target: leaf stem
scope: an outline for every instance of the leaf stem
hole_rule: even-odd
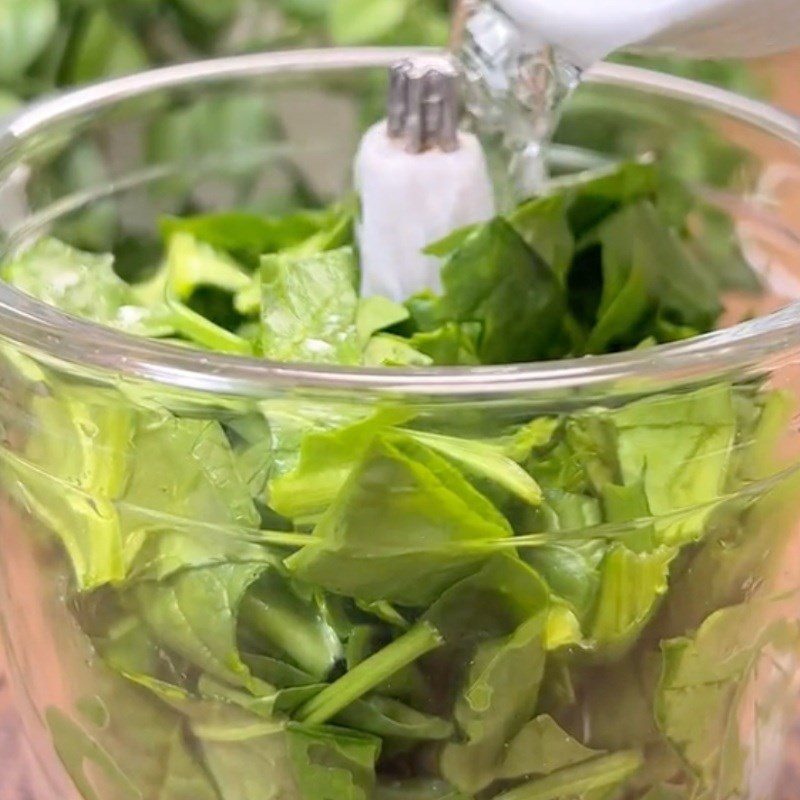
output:
[[[257,533],[257,539],[258,543],[269,544],[292,548],[301,548],[320,540],[312,534],[307,533],[259,530]]]
[[[632,775],[642,764],[641,754],[637,751],[623,751],[598,757],[577,765],[561,769],[547,776],[530,781],[497,796],[495,800],[557,800],[564,797],[579,797],[592,790],[608,788],[617,785]]]
[[[296,714],[296,719],[309,724],[323,724],[364,695],[408,665],[427,653],[441,646],[444,642],[443,637],[432,625],[422,622],[389,645],[355,667],[301,707]]]

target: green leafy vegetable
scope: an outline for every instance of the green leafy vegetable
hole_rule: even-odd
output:
[[[246,592],[264,571],[264,564],[227,565],[194,569],[174,576],[158,584],[145,583],[135,589],[132,602],[153,634],[161,643],[211,675],[251,689],[256,694],[260,687],[238,655],[236,640],[237,618]]]
[[[338,497],[315,528],[315,541],[288,561],[290,568],[300,577],[335,592],[369,600],[386,600],[406,605],[425,606],[447,586],[479,565],[491,552],[489,543],[512,535],[509,524],[483,495],[479,494],[453,467],[432,451],[405,437],[379,437],[347,480]]]
[[[494,482],[528,503],[535,506],[542,502],[542,491],[528,473],[500,450],[502,449],[483,442],[459,439],[421,431],[414,431],[409,433],[419,442],[453,460],[468,473]]]
[[[4,280],[40,300],[77,316],[143,336],[166,336],[174,330],[165,306],[158,303],[149,308],[140,305],[132,289],[113,272],[113,256],[84,253],[52,239],[45,239],[3,266],[2,275]]]
[[[336,498],[349,476],[377,436],[390,430],[394,425],[407,422],[409,414],[406,410],[389,408],[378,410],[373,414],[343,427],[335,427],[331,430],[306,429],[297,447],[298,460],[294,469],[275,476],[269,485],[269,503],[276,511],[290,519],[305,521],[316,519],[327,509]],[[278,419],[272,416],[273,426]]]
[[[27,534],[67,625],[57,632],[71,689],[62,706],[45,712],[54,746],[82,797],[134,800],[683,800],[745,796],[763,739],[784,726],[798,642],[784,552],[796,522],[797,468],[787,436],[794,408],[787,394],[754,377],[693,382],[686,375],[670,389],[639,381],[554,396],[546,383],[533,395],[459,399],[303,391],[234,398],[60,374],[52,364],[4,346],[0,352],[7,393],[0,409],[0,479],[18,517],[9,528],[10,548]],[[726,288],[756,285],[739,259],[728,276],[721,264],[737,254],[718,219],[660,163],[639,161],[560,180],[504,217],[454,232],[427,250],[442,259],[443,293],[416,295],[401,305],[381,297],[360,298],[354,202],[282,215],[256,209],[161,218],[161,239],[117,244],[115,256],[83,252],[48,238],[4,263],[1,276],[10,284],[69,313],[130,332],[209,351],[344,368],[500,365],[643,348],[707,332],[718,322]],[[153,157],[202,169],[222,153],[238,151],[230,176],[248,195],[252,157],[277,119],[261,98],[220,98],[174,109],[151,141]],[[132,52],[100,53],[100,33],[117,43],[124,30],[117,6],[77,13],[64,62],[85,76],[116,69]],[[435,23],[416,4],[368,9],[341,2],[330,12],[341,37],[387,37]],[[225,29],[236,2],[200,3],[171,3],[175,22],[199,43]],[[125,222],[111,200],[101,215],[58,226],[67,240],[102,251]],[[165,175],[160,198],[168,209],[204,210],[203,190],[189,196],[181,170]],[[87,150],[64,181],[96,180],[99,153]],[[281,13],[328,17],[315,1],[281,0]],[[305,186],[302,207],[317,205]],[[278,156],[275,173],[292,172]]]
[[[45,49],[49,40],[55,32],[58,21],[58,4],[56,0],[7,0],[0,12],[0,40],[2,47],[0,61],[0,79],[5,83],[19,79],[41,54]]]
[[[430,331],[420,331],[414,334],[410,340],[411,346],[431,359],[434,364],[442,366],[469,366],[481,364],[478,354],[478,348],[482,327],[481,323],[459,323],[449,322],[440,327]]]
[[[197,240],[255,267],[263,254],[277,252],[300,244],[320,231],[324,216],[316,212],[299,212],[278,219],[241,211],[200,215],[189,217],[168,217],[161,220],[160,227],[162,234],[168,240],[178,233],[188,234]]]
[[[100,8],[90,14],[79,22],[80,29],[75,46],[63,66],[63,77],[71,83],[81,84],[126,74],[144,69],[148,65],[147,56],[142,46],[134,35],[116,20],[107,10]]]
[[[619,787],[641,767],[642,761],[641,756],[635,752],[621,752],[619,753],[600,757],[572,766],[568,766],[545,777],[538,778],[509,791],[496,796],[502,800],[558,800],[558,798],[592,796],[592,792],[608,792]]]
[[[433,363],[432,359],[412,346],[407,340],[401,337],[383,333],[373,336],[365,348],[363,358],[364,365],[370,367],[382,366],[389,367],[424,367],[429,366]]]
[[[532,775],[549,775],[561,769],[588,761],[601,754],[581,744],[568,734],[550,716],[544,715],[533,719],[524,726],[510,743],[504,755],[501,776],[505,779],[517,779]]]
[[[547,357],[553,349],[553,340],[560,328],[564,308],[561,288],[553,271],[535,252],[530,249],[510,225],[499,219],[473,232],[448,259],[442,270],[442,278],[445,289],[439,312],[443,319],[459,322],[479,322],[483,326],[478,355],[484,363],[503,363],[535,360]]]
[[[317,604],[296,595],[286,581],[275,575],[270,574],[264,576],[243,599],[241,624],[264,639],[269,648],[280,650],[298,667],[314,679],[323,680],[331,673],[338,660],[343,656],[342,644]]]
[[[114,503],[123,493],[126,477],[126,457],[133,431],[133,419],[129,410],[118,404],[87,401],[66,389],[53,386],[52,396],[35,399],[31,409],[39,420],[22,457],[9,455],[6,462],[22,500],[61,541],[70,559],[78,587],[84,591],[109,583],[121,581],[125,575],[125,549],[121,524]]]
[[[262,261],[262,344],[265,357],[281,361],[306,361],[322,363],[358,364],[362,358],[356,319],[359,304],[356,291],[357,265],[352,248],[342,249],[305,257],[294,257],[285,255],[267,256]]]
[[[500,640],[491,640],[479,646],[471,662],[466,684],[457,700],[454,716],[466,743],[448,745],[442,753],[442,770],[444,777],[462,791],[471,794],[485,788],[496,778],[508,744],[535,712],[545,663],[544,634],[546,616],[544,609],[523,624],[510,636]]]
[[[220,788],[222,800],[260,800],[266,796],[277,798],[285,796],[325,800],[369,800],[374,782],[374,767],[380,748],[379,740],[369,736],[330,728],[292,724],[282,729],[267,730],[260,734],[248,734],[246,727],[239,733],[234,729],[230,735],[215,739],[200,736],[203,750],[211,772]]]
[[[714,506],[723,498],[736,436],[736,425],[733,394],[730,384],[721,384],[682,395],[652,398],[628,406],[613,415],[618,441],[618,455],[622,480],[627,486],[642,483],[650,511],[665,521],[657,526],[661,540],[668,544],[690,541],[700,533]]]
[[[367,298],[362,298],[359,304],[356,321],[357,330],[360,342],[364,345],[368,344],[373,335],[403,322],[409,318],[409,311],[403,306],[380,296],[375,296]]]
[[[613,346],[619,348],[633,347],[647,336],[661,320],[698,332],[710,328],[721,312],[716,286],[673,232],[669,231],[658,218],[656,210],[647,200],[627,207],[603,223],[589,239],[602,249],[602,290],[594,327],[585,346],[590,353],[604,352]],[[624,339],[633,333],[634,339]]]
[[[778,660],[796,652],[799,637],[796,625],[781,616],[781,604],[792,603],[793,596],[757,601],[720,610],[707,619],[694,636],[663,642],[663,670],[655,701],[656,717],[660,728],[690,766],[702,792],[716,791],[716,786],[729,795],[746,791],[748,779],[743,767],[751,749],[756,744],[745,728],[752,714],[756,719],[776,719],[780,725],[784,711],[779,693],[768,693],[756,700],[756,707],[751,713],[746,707],[755,682],[765,679],[765,661]],[[785,688],[790,678],[779,666],[774,672],[773,680]]]

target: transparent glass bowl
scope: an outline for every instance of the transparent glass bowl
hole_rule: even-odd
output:
[[[730,296],[730,319],[753,318],[691,341],[619,355],[543,364],[466,369],[366,370],[275,364],[136,339],[77,320],[0,285],[2,625],[12,677],[42,786],[36,798],[216,800],[500,797],[504,800],[591,798],[771,797],[783,767],[796,696],[800,496],[796,410],[800,392],[799,122],[775,109],[696,84],[630,68],[602,66],[570,106],[553,155],[553,170],[574,172],[620,156],[652,154],[664,158],[735,219],[738,234],[769,288],[761,298]],[[344,193],[360,130],[380,114],[386,67],[406,51],[380,50],[273,53],[177,67],[106,83],[39,103],[0,125],[6,255],[51,232],[87,248],[116,251],[121,266],[151,257],[159,214],[238,207],[275,211]],[[480,437],[480,458],[500,457],[544,475],[548,466],[574,471],[572,496],[549,496],[549,515],[473,475],[462,447]],[[318,433],[329,464],[322,498],[289,483],[280,507],[300,507],[293,530],[268,509],[264,485],[297,459],[298,433]],[[362,512],[363,548],[332,546],[326,566],[286,573],[282,562],[307,563],[313,527],[334,503]],[[355,423],[376,441],[351,444],[352,460],[336,455],[335,438]],[[400,487],[419,500],[412,513],[396,498]],[[267,475],[245,472],[254,454]],[[479,541],[461,550],[451,542],[461,536]]]

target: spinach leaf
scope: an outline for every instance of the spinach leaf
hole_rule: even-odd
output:
[[[299,456],[295,467],[290,471],[279,474],[268,483],[268,503],[279,513],[291,519],[305,521],[316,519],[330,506],[350,475],[378,435],[389,432],[394,425],[407,422],[410,412],[386,407],[344,426],[328,430],[320,425],[300,420],[301,433],[292,450]],[[274,412],[267,414],[273,427],[281,421]],[[323,424],[331,422],[336,426],[341,420],[328,418]]]
[[[6,469],[15,476],[14,485],[21,501],[59,538],[68,554],[78,590],[88,590],[123,580],[126,570],[124,538],[115,502],[123,494],[127,475],[127,454],[135,424],[133,416],[126,408],[97,392],[94,396],[82,396],[59,384],[52,384],[49,396],[32,398],[33,428],[25,448],[24,458],[5,452]]]
[[[265,682],[280,688],[287,688],[314,684],[314,677],[278,658],[267,655],[246,652],[242,644],[242,627],[240,623],[239,639],[242,652],[242,659],[248,666],[253,674],[261,680]]]
[[[547,615],[543,609],[506,638],[480,644],[471,660],[468,676],[456,702],[454,717],[464,742],[446,745],[441,756],[441,774],[452,784],[467,794],[473,794],[487,787],[497,778],[508,744],[535,712],[545,665],[544,634]]]
[[[415,348],[405,338],[385,333],[381,333],[372,337],[364,349],[363,364],[368,367],[427,367],[433,363],[431,358]]]
[[[299,596],[288,581],[277,574],[271,572],[264,575],[243,598],[239,621],[240,630],[245,629],[268,649],[285,655],[287,660],[317,680],[325,680],[343,655],[343,647],[336,633],[326,620],[322,611],[314,601]]]
[[[269,217],[243,211],[230,211],[184,217],[166,217],[161,220],[159,226],[163,237],[168,241],[176,234],[184,233],[218,250],[223,251],[248,266],[256,267],[262,255],[278,252],[300,244],[318,232],[324,224],[325,212],[301,211],[281,217]]]
[[[479,493],[446,460],[406,436],[379,436],[315,528],[315,541],[286,561],[299,578],[335,592],[371,601],[386,600],[412,606],[426,606],[451,584],[477,567],[491,552],[488,544],[512,535],[509,524],[489,501]]]
[[[593,645],[611,652],[615,656],[629,648],[637,639],[645,625],[649,622],[667,591],[670,566],[676,555],[674,548],[660,547],[652,551],[638,553],[629,549],[623,544],[617,544],[608,551],[600,568],[600,586],[590,629],[590,637]]]
[[[309,800],[369,800],[375,783],[374,767],[380,750],[380,740],[367,735],[325,726],[309,726],[293,723],[283,726],[274,726],[259,735],[250,734],[247,728],[223,730],[217,739],[198,733],[207,764],[219,787],[222,800],[276,800],[287,797]]]
[[[99,391],[85,393],[53,384],[51,397],[36,398],[33,407],[37,422],[27,444],[25,460],[7,454],[7,468],[25,477],[18,485],[26,503],[62,541],[69,554],[79,589],[89,589],[135,577],[160,579],[187,567],[232,561],[275,561],[254,534],[261,520],[247,488],[238,477],[230,447],[218,423],[159,414],[133,413],[120,401]],[[235,526],[242,534],[223,529],[224,525]]]
[[[189,695],[186,689],[187,663],[179,657],[164,651],[141,619],[123,605],[123,597],[104,592],[79,600],[83,628],[89,637],[96,652],[111,669],[133,683],[150,691],[159,699],[184,698]]]
[[[574,618],[563,604],[551,597],[542,579],[521,561],[508,554],[500,554],[493,557],[481,570],[452,587],[426,612],[425,619],[439,630],[448,647],[433,660],[450,680],[464,683],[455,705],[456,717],[463,725],[464,739],[444,752],[451,758],[455,781],[488,783],[498,768],[498,748],[504,736],[511,736],[527,718],[518,706],[525,707],[539,691],[544,675],[544,652],[580,641]],[[525,661],[523,680],[508,683],[504,690],[497,678],[521,658]],[[484,670],[475,672],[472,668],[485,660]],[[496,698],[492,704],[485,702],[490,695]],[[470,665],[464,676],[464,663]]]
[[[798,640],[798,627],[783,615],[787,605],[796,602],[796,594],[781,598],[757,600],[717,611],[704,622],[693,636],[665,641],[662,645],[663,669],[655,700],[656,718],[660,729],[686,761],[697,781],[699,793],[721,792],[729,796],[747,792],[747,778],[744,768],[752,736],[746,726],[762,724],[765,719],[780,719],[784,713],[781,696],[791,678],[780,664],[781,659],[796,651]],[[755,709],[749,692],[755,684],[772,680],[780,690],[765,692],[759,688]],[[777,664],[771,671],[768,666],[771,661]]]
[[[717,609],[741,603],[748,599],[752,577],[764,568],[765,554],[783,554],[792,531],[793,498],[797,496],[800,477],[796,470],[790,468],[781,479],[762,481],[787,468],[788,463],[774,454],[780,452],[780,443],[794,411],[795,402],[780,390],[754,395],[744,387],[736,387],[737,406],[748,410],[753,416],[749,424],[741,419],[748,413],[740,414],[735,457],[732,462],[730,487],[753,486],[752,481],[759,481],[758,500],[745,512],[738,503],[730,503],[710,518],[706,537],[681,570],[674,576],[664,609],[660,615],[658,630],[661,636],[670,638],[698,628],[705,619]],[[703,586],[703,592],[696,591],[695,586]]]
[[[246,688],[256,694],[263,693],[265,688],[251,673],[242,660],[237,645],[236,631],[242,602],[248,589],[266,571],[264,564],[224,564],[220,566],[192,569],[179,573],[160,583],[144,583],[132,589],[130,601],[153,635],[160,643],[218,679]]]
[[[341,798],[368,799],[374,785],[374,765],[380,749],[380,741],[366,735],[307,726],[291,725],[288,730],[288,740],[287,744],[290,761],[293,766],[301,797],[337,800]]]
[[[273,687],[262,687],[263,691],[257,696],[204,674],[199,679],[197,685],[200,700],[189,699],[189,703],[196,708],[189,715],[196,714],[199,709],[206,710],[207,703],[228,705],[238,707],[244,711],[272,722],[283,721],[301,705],[320,691],[320,686],[315,684],[292,686],[277,690]]]
[[[195,240],[187,234],[179,234],[172,237],[169,243],[164,290],[166,303],[171,313],[171,320],[177,332],[193,342],[212,350],[249,355],[254,351],[249,342],[227,329],[222,323],[235,321],[228,300],[223,300],[220,308],[213,313],[202,313],[191,307],[190,302],[198,288],[211,287],[231,294],[249,285],[249,278],[229,259],[209,246]]]
[[[659,173],[656,165],[643,161],[633,161],[601,169],[594,173],[584,173],[559,179],[553,182],[548,194],[552,196],[563,194],[566,198],[565,202],[570,230],[578,242],[600,223],[626,206],[642,201],[655,198],[659,187]]]
[[[360,299],[356,319],[356,324],[359,340],[365,347],[376,333],[393,327],[409,319],[409,311],[403,306],[380,296],[374,296]]]
[[[441,325],[443,321],[440,316],[439,307],[439,297],[428,289],[411,297],[405,301],[405,305],[409,312],[410,318],[404,328],[405,333],[424,332],[431,332]],[[459,244],[466,240],[474,231],[476,227],[472,226],[459,238]],[[442,255],[450,255],[453,249],[449,248]]]
[[[440,647],[443,642],[442,635],[429,624],[423,622],[418,624],[385,647],[350,669],[347,673],[307,702],[297,711],[296,717],[306,723],[321,724],[335,718],[343,712],[350,714],[354,706],[358,714],[358,702],[363,698],[428,653]]]
[[[592,541],[582,542],[575,541],[568,543],[547,545],[526,550],[523,555],[524,560],[540,574],[554,593],[569,605],[580,621],[585,622],[594,609],[601,582],[600,566],[604,559],[606,548],[604,542]]]
[[[540,488],[528,473],[502,452],[502,447],[476,440],[464,439],[416,430],[406,432],[417,441],[445,456],[464,469],[466,473],[495,483],[530,505],[536,506],[542,503],[542,493]]]
[[[656,209],[647,200],[627,207],[602,223],[589,241],[598,243],[602,252],[602,292],[595,325],[586,344],[588,352],[601,353],[613,348],[629,348],[658,330],[653,327],[660,320],[698,332],[710,330],[721,313],[717,287],[674,233],[658,217]]]
[[[158,304],[148,308],[139,304],[133,291],[113,270],[113,256],[87,253],[72,248],[53,239],[44,239],[2,267],[2,278],[17,288],[68,313],[138,335],[156,337],[171,335],[174,329],[166,307]]]
[[[561,327],[564,308],[563,292],[555,273],[523,240],[507,222],[499,218],[474,231],[449,258],[441,270],[444,292],[440,302],[440,316],[446,321],[482,323],[482,334],[478,350],[482,362],[491,364],[530,361],[545,358],[553,354]]]
[[[575,243],[567,215],[568,197],[564,194],[555,194],[527,201],[519,206],[509,217],[509,222],[533,251],[539,254],[564,283],[574,257]]]
[[[583,798],[604,797],[636,773],[642,764],[642,757],[638,752],[630,751],[601,756],[581,763],[565,767],[544,777],[537,778],[518,787],[497,795],[497,800],[556,800],[563,797]]]
[[[493,556],[471,575],[456,583],[442,594],[424,614],[423,620],[438,631],[444,641],[458,649],[463,648],[470,652],[488,640],[501,640],[496,663],[488,653],[488,664],[501,666],[505,655],[514,653],[520,644],[524,649],[536,636],[536,626],[541,623],[540,615],[548,609],[549,594],[546,586],[536,572],[519,559],[507,553],[502,553]],[[477,688],[474,698],[477,708],[486,708],[484,690],[491,690],[491,670],[486,675],[490,682],[482,685],[480,671],[474,675]],[[527,623],[531,623],[506,653],[502,644],[509,644],[515,633]]]
[[[198,287],[207,286],[215,287],[228,292],[232,295],[249,285],[250,279],[246,272],[231,258],[222,252],[184,232],[174,232],[169,238],[168,259],[169,268],[168,285],[173,295],[181,301],[187,302]]]
[[[660,540],[669,545],[693,541],[701,537],[710,514],[724,497],[737,430],[731,385],[723,383],[680,395],[662,395],[630,404],[612,414],[618,445],[618,457],[623,483],[628,486],[642,483],[649,508],[658,521],[656,525]]]
[[[126,554],[130,561],[125,584],[164,580],[182,571],[228,564],[259,564],[272,567],[280,567],[280,558],[272,549],[271,537],[268,533],[264,540],[247,532],[236,533],[205,526],[199,523],[175,521],[173,530],[162,526],[163,522],[146,527],[125,529]]]
[[[334,718],[336,724],[386,738],[419,741],[435,741],[448,739],[452,735],[453,727],[450,722],[435,716],[423,713],[395,699],[375,695],[356,701]]]
[[[432,363],[438,366],[473,366],[481,363],[478,353],[479,344],[481,337],[482,327],[481,323],[469,322],[461,323],[449,322],[430,331],[419,331],[413,334],[410,340],[411,346],[431,359]]]
[[[198,759],[185,735],[181,717],[143,690],[116,676],[100,664],[92,663],[90,693],[79,697],[73,709],[63,710],[50,706],[44,715],[58,756],[82,797],[91,800],[112,796],[132,800],[145,797],[158,797],[167,800],[218,800],[217,790],[212,779]]]
[[[561,769],[587,761],[602,754],[585,746],[565,732],[550,716],[543,715],[534,718],[524,726],[509,744],[504,755],[500,777],[509,780],[518,779],[535,775],[549,775]]]
[[[260,517],[245,483],[241,480],[229,442],[218,422],[159,413],[141,416],[128,455],[128,473],[121,509],[132,547],[150,533],[185,528],[193,530],[200,526],[222,531],[221,536],[232,535],[224,526],[252,532],[259,527]]]
[[[373,413],[372,409],[345,402],[320,402],[299,398],[262,400],[258,407],[266,422],[268,433],[266,444],[262,439],[263,450],[266,461],[265,468],[270,479],[275,480],[296,469],[301,459],[301,447],[307,435],[311,439],[316,433],[327,433],[346,428],[369,419]],[[378,409],[379,416],[383,409]],[[356,448],[357,453],[363,452]]]
[[[262,346],[265,357],[280,361],[305,361],[317,363],[359,364],[362,359],[356,322],[358,303],[356,291],[357,266],[352,248],[341,249],[309,256],[294,257],[284,254],[267,256],[262,259]]]
[[[51,707],[45,715],[55,751],[84,800],[100,800],[99,792],[114,791],[116,796],[132,800],[143,796],[163,798],[167,800],[217,800],[218,796],[211,779],[194,759],[181,731],[179,720],[174,720],[166,730],[167,738],[151,720],[138,712],[139,722],[146,722],[147,735],[160,734],[150,741],[148,758],[153,762],[148,773],[141,757],[136,759],[130,748],[131,743],[123,740],[125,747],[113,754],[108,752],[106,743],[110,738],[107,731],[103,734],[88,731],[55,707]],[[87,766],[91,766],[91,779],[86,774]],[[132,715],[127,722],[133,725],[136,720]]]
[[[503,555],[495,557],[473,575],[455,584],[432,605],[417,624],[385,647],[350,669],[345,675],[300,709],[298,715],[301,720],[317,723],[327,721],[415,661],[447,644],[457,648],[476,644],[487,637],[508,635],[546,605],[546,588],[535,573],[515,558]]]

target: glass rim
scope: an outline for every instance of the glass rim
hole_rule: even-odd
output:
[[[279,363],[253,357],[219,354],[143,338],[71,316],[0,281],[0,338],[55,362],[115,375],[116,379],[153,382],[169,388],[255,398],[283,388],[408,395],[487,398],[580,389],[629,381],[657,383],[708,378],[767,365],[771,368],[800,348],[800,301],[774,313],[681,342],[610,355],[500,366],[405,368],[365,368]],[[14,153],[26,140],[59,122],[97,111],[150,92],[250,78],[335,72],[387,67],[400,58],[421,52],[419,48],[329,48],[253,54],[200,61],[152,70],[62,93],[36,102],[0,121],[0,160],[12,167]],[[601,63],[587,73],[586,81],[641,91],[721,113],[800,148],[800,118],[770,105],[701,83],[635,67]]]

